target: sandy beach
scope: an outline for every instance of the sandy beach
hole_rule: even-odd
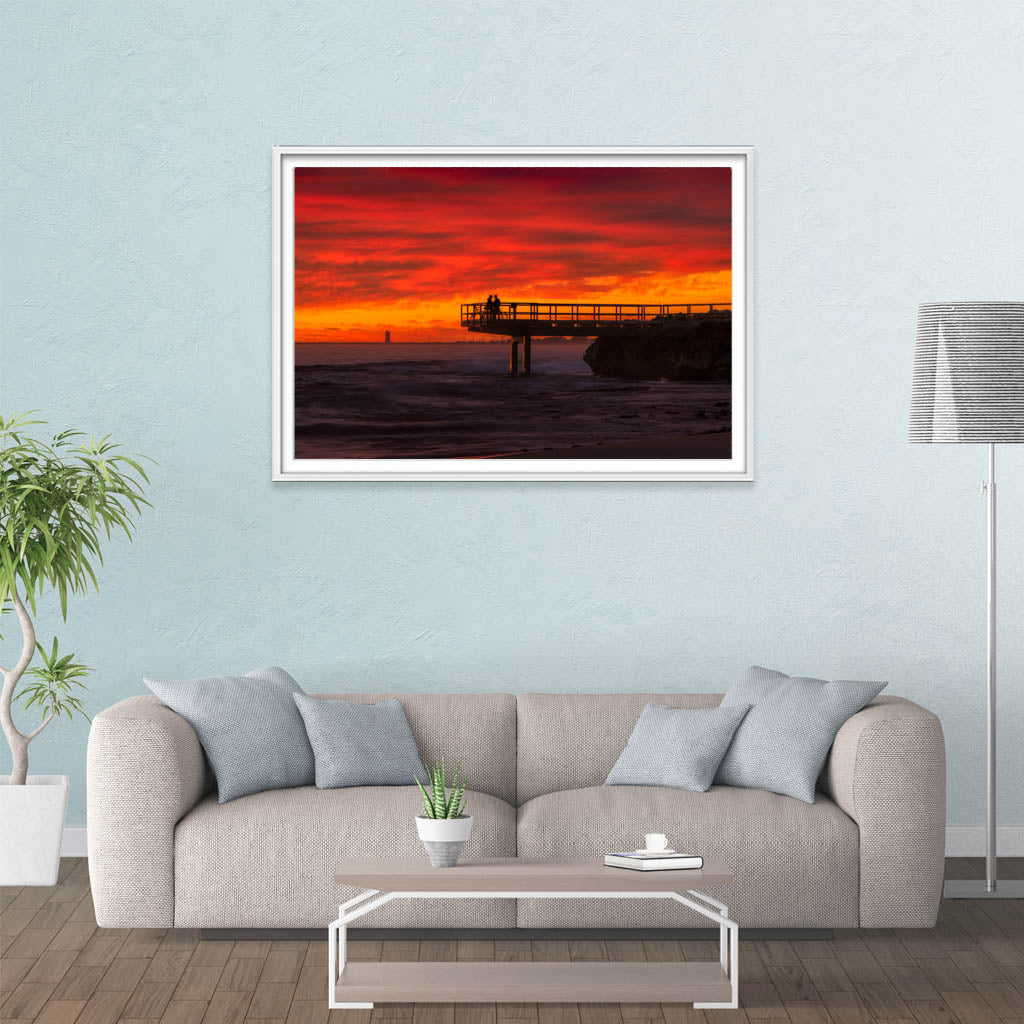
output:
[[[727,459],[731,457],[731,430],[711,433],[671,435],[656,439],[613,441],[591,445],[579,445],[562,448],[544,449],[494,457],[499,458],[542,459],[575,459],[586,458],[609,459]]]

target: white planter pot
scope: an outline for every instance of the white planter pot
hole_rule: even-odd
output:
[[[472,825],[472,816],[467,815],[451,819],[432,819],[421,816],[416,816],[416,823],[419,836],[434,867],[455,867],[463,847],[470,834]]]
[[[0,782],[0,886],[55,885],[57,881],[61,846],[69,788],[69,778],[65,776],[28,776],[26,786],[11,786],[9,776],[1,776]]]

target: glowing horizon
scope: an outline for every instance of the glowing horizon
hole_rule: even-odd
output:
[[[499,293],[503,302],[703,303],[731,301],[731,172],[729,168],[659,167],[433,167],[298,168],[295,172],[295,343],[383,341],[388,329],[394,342],[484,340],[459,326],[460,306]]]

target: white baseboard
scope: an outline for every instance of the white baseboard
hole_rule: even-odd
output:
[[[948,826],[946,830],[946,856],[983,856],[985,852],[985,827],[979,826]],[[1000,856],[1024,856],[1024,826],[998,826],[997,831],[997,849]]]
[[[953,825],[946,828],[946,856],[983,856],[985,852],[985,831],[983,826],[961,826]],[[1024,856],[1024,826],[999,826],[997,833],[997,838],[999,853],[1004,856]],[[67,857],[87,857],[87,833],[84,827],[64,828],[61,855]]]
[[[63,832],[61,851],[61,857],[87,857],[87,831],[85,827],[66,827]]]

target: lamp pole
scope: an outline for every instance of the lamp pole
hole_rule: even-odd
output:
[[[997,844],[996,729],[997,725],[996,702],[996,509],[995,443],[988,443],[988,480],[986,488],[987,506],[987,713],[986,736],[987,769],[986,774],[986,891],[994,893],[997,887]]]

